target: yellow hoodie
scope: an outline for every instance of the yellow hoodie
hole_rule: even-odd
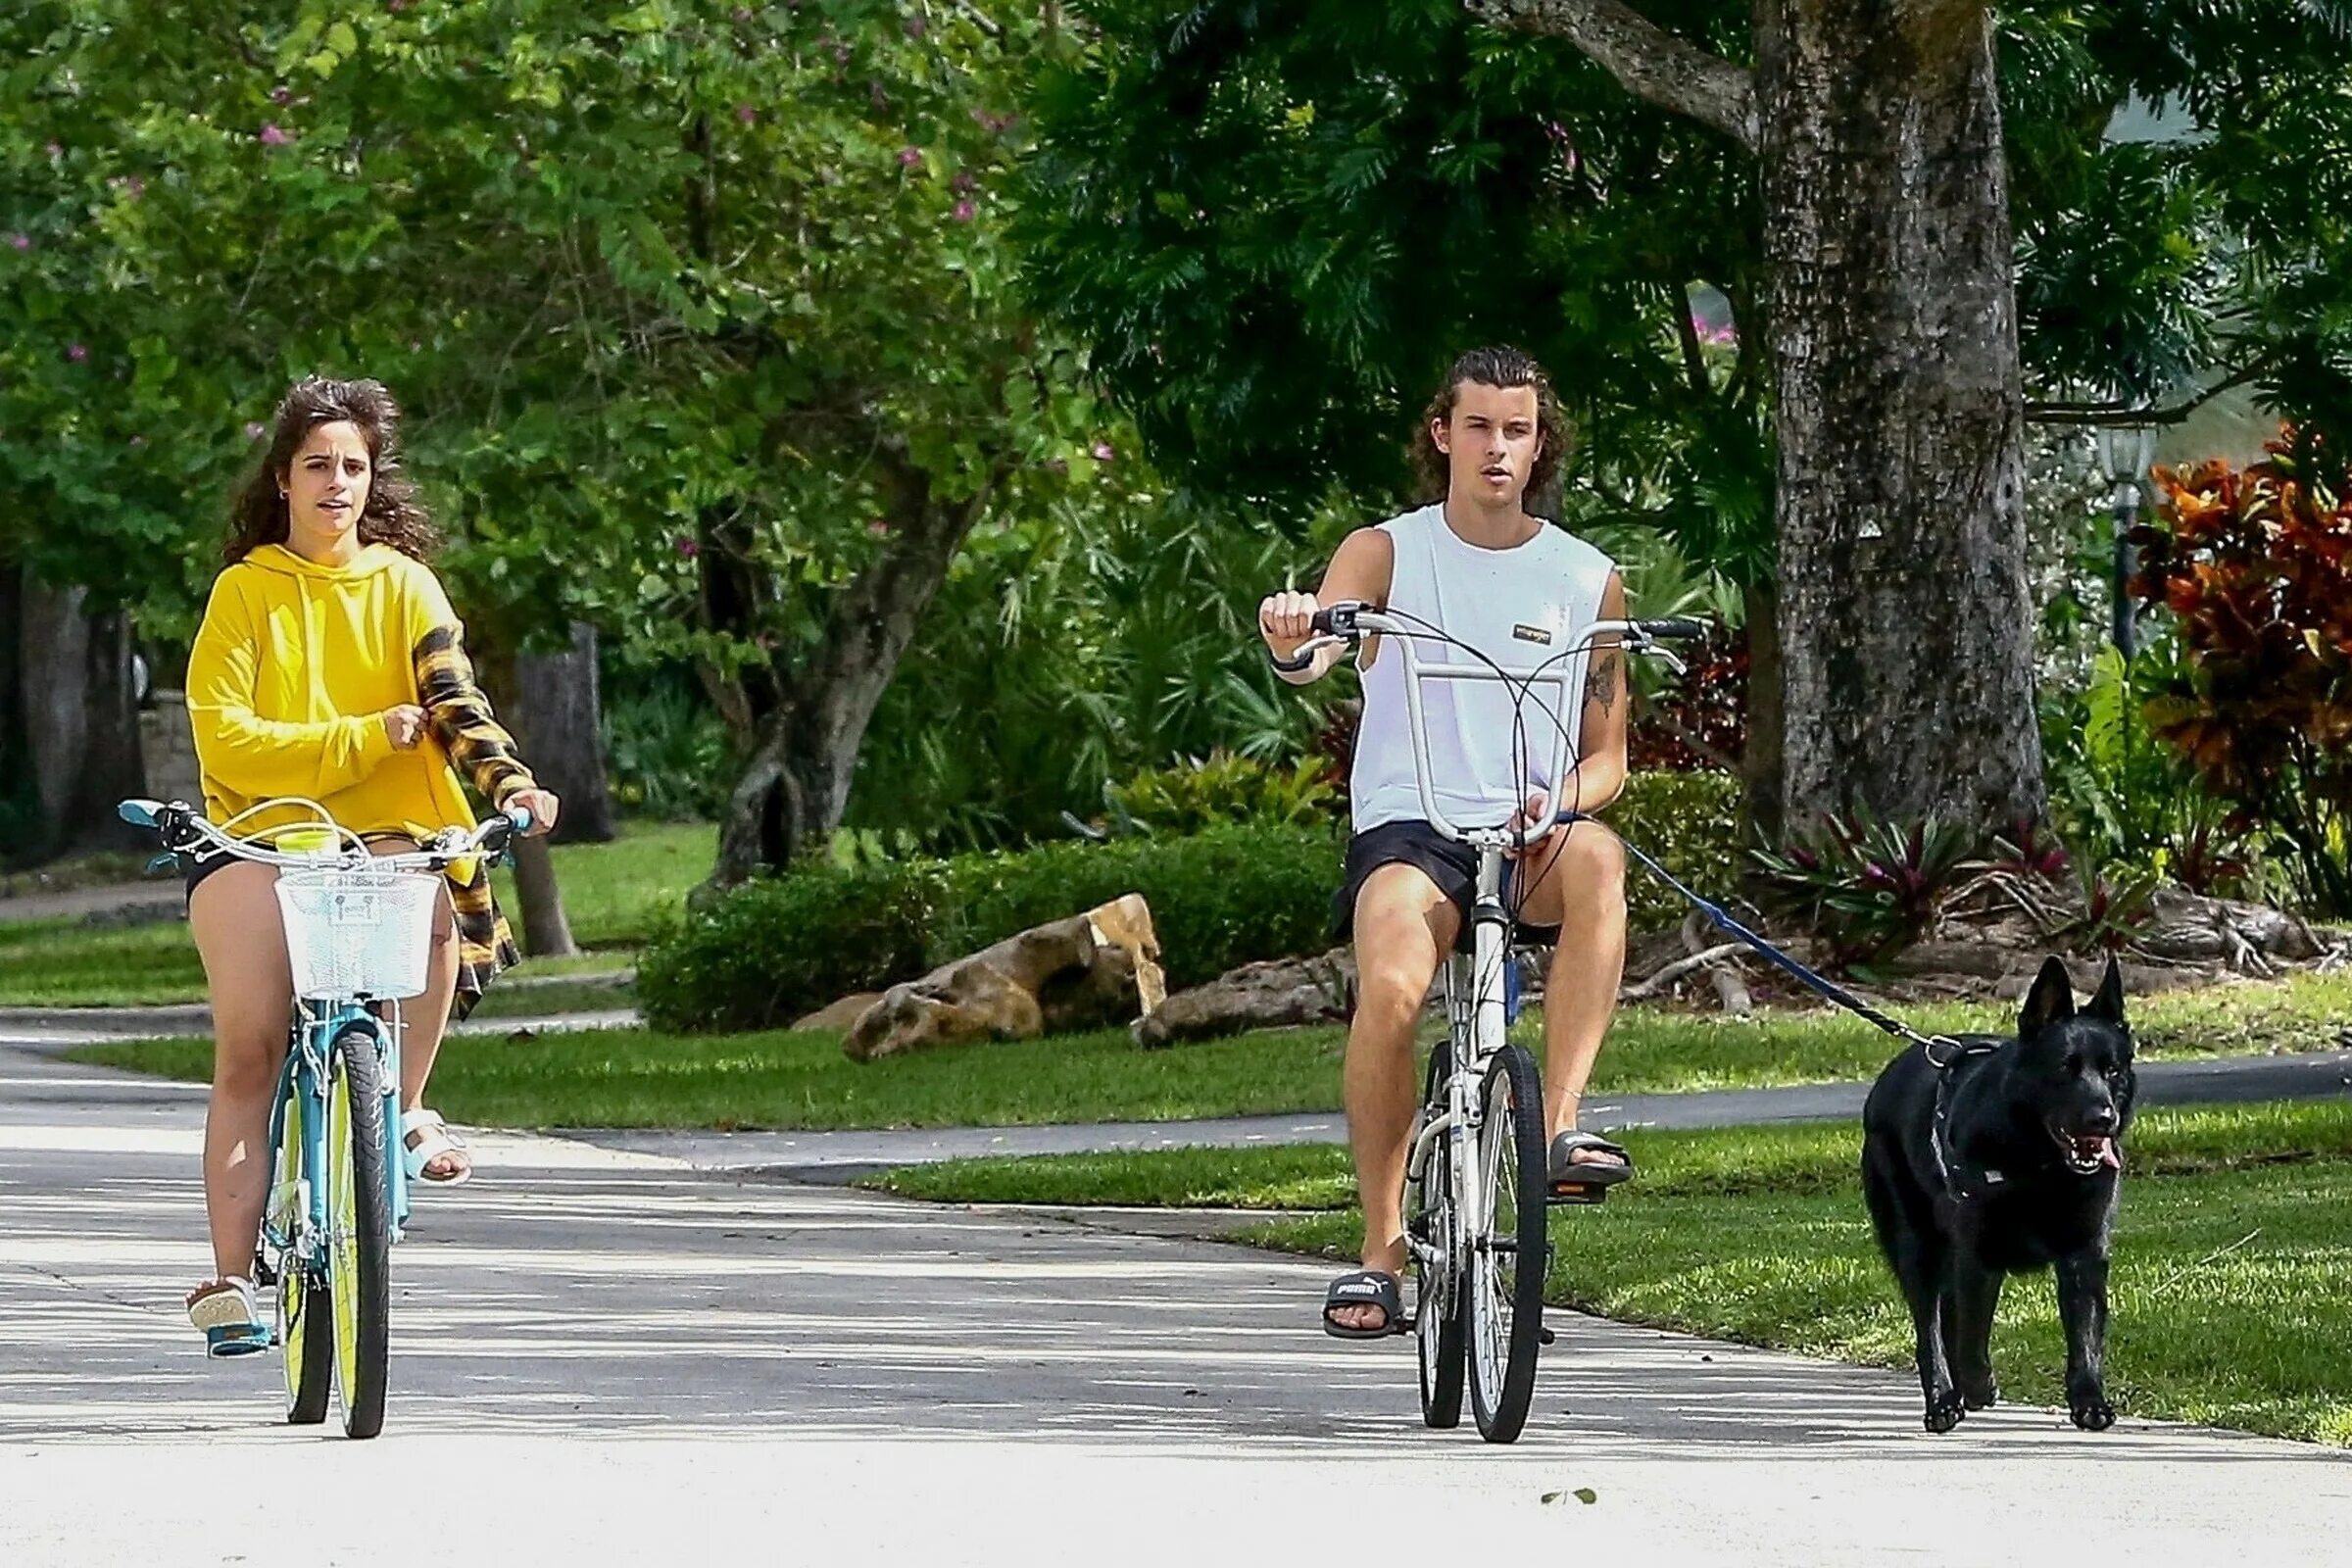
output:
[[[219,823],[270,796],[299,796],[321,804],[344,827],[364,833],[474,824],[453,763],[453,754],[496,807],[533,782],[476,687],[462,649],[462,625],[431,568],[383,544],[366,546],[348,566],[320,566],[276,544],[261,546],[217,578],[191,653],[186,689],[208,816]],[[393,749],[383,710],[401,705],[423,705],[431,718],[426,735],[410,752]],[[251,826],[264,828],[304,813],[258,815]]]

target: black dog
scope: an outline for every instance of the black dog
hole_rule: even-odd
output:
[[[2053,1266],[2068,1353],[2066,1388],[2073,1421],[2084,1430],[2104,1430],[2115,1420],[2102,1380],[2111,1233],[2120,1199],[2123,1138],[2131,1123],[2134,1089],[2132,1039],[2124,1021],[2121,974],[2112,959],[2095,999],[2078,1014],[2065,964],[2050,957],[2024,1003],[2017,1039],[1968,1036],[1936,1051],[1943,1067],[1915,1046],[1884,1070],[1864,1110],[1863,1184],[1878,1239],[1912,1309],[1927,1429],[1940,1434],[1997,1398],[1988,1343],[2004,1276]]]

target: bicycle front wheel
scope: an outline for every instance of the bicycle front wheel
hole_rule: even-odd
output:
[[[327,1139],[328,1275],[336,1380],[347,1437],[371,1438],[381,1430],[388,1380],[389,1256],[391,1245],[390,1189],[386,1163],[388,1153],[380,1061],[373,1029],[356,1024],[338,1035],[331,1055]]]
[[[305,1169],[304,1131],[311,1102],[299,1091],[288,1094],[272,1181],[273,1202],[278,1188],[286,1189],[278,1235],[289,1243],[277,1259],[276,1305],[278,1339],[282,1348],[288,1424],[310,1425],[324,1422],[329,1399],[333,1347],[332,1315],[327,1287],[290,1243],[308,1221],[306,1199],[300,1180]]]
[[[1472,1237],[1467,1294],[1473,1412],[1481,1436],[1491,1443],[1509,1443],[1520,1434],[1532,1400],[1542,1331],[1543,1289],[1548,1261],[1544,1121],[1540,1081],[1532,1058],[1522,1047],[1505,1045],[1494,1056],[1482,1087],[1482,1115],[1472,1178],[1482,1185],[1483,1233]]]

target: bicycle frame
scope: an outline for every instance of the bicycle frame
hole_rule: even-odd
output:
[[[331,1230],[324,1181],[329,1084],[335,1044],[355,1023],[372,1036],[382,1068],[387,1128],[399,1126],[399,1016],[389,1022],[356,1002],[300,1002],[270,1115],[269,1145],[273,1160],[264,1217],[263,1240],[307,1274],[324,1271],[323,1248]],[[401,1239],[411,1208],[404,1161],[396,1157],[386,1160],[394,1242]],[[287,1113],[300,1102],[302,1141],[298,1167],[290,1173],[277,1167]],[[293,1224],[298,1210],[305,1223]]]
[[[1503,900],[1509,849],[1544,837],[1502,825],[1464,827],[1447,816],[1438,802],[1428,749],[1423,683],[1430,680],[1502,685],[1528,694],[1546,686],[1557,693],[1549,788],[1556,791],[1569,775],[1576,736],[1568,707],[1582,676],[1578,656],[1589,655],[1597,637],[1640,635],[1638,623],[1625,619],[1597,620],[1586,626],[1568,648],[1542,666],[1521,670],[1475,665],[1426,664],[1415,654],[1414,639],[1426,631],[1395,615],[1365,608],[1352,614],[1355,629],[1388,636],[1401,658],[1416,782],[1425,818],[1440,835],[1477,849],[1479,857],[1466,951],[1451,952],[1443,970],[1448,1022],[1446,1049],[1451,1054],[1446,1109],[1422,1125],[1407,1154],[1407,1182],[1418,1177],[1441,1139],[1445,1143],[1460,1223],[1452,1228],[1455,1255],[1441,1257],[1429,1243],[1408,1235],[1407,1244],[1424,1266],[1446,1281],[1466,1264],[1469,1240],[1490,1234],[1484,1183],[1473,1180],[1471,1166],[1485,1115],[1479,1092],[1489,1066],[1505,1042],[1508,1021],[1505,971],[1512,919]]]

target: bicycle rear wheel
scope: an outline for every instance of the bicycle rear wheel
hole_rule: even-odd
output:
[[[1472,1238],[1467,1295],[1473,1413],[1483,1439],[1507,1444],[1518,1437],[1531,1404],[1542,1331],[1543,1289],[1548,1261],[1545,1193],[1546,1166],[1541,1088],[1534,1062],[1523,1047],[1505,1046],[1494,1056],[1481,1088],[1483,1112],[1472,1177],[1483,1185],[1485,1233]]]
[[[328,1275],[336,1381],[347,1437],[371,1438],[381,1430],[388,1380],[389,1255],[391,1244],[390,1193],[381,1069],[373,1028],[355,1024],[339,1033],[330,1055],[327,1143]]]
[[[1428,1427],[1447,1430],[1459,1424],[1465,1373],[1462,1273],[1458,1266],[1458,1209],[1452,1193],[1451,1133],[1442,1136],[1427,1152],[1418,1177],[1408,1171],[1403,1201],[1405,1230],[1414,1247],[1408,1250],[1408,1265],[1415,1274],[1415,1322],[1423,1416]],[[1425,1087],[1423,1124],[1446,1113],[1451,1044],[1441,1040],[1433,1050]]]
[[[332,1378],[333,1335],[328,1290],[290,1244],[309,1221],[307,1198],[300,1185],[305,1168],[304,1142],[306,1097],[298,1091],[287,1096],[272,1182],[273,1195],[281,1186],[293,1185],[293,1200],[279,1231],[289,1244],[277,1259],[276,1309],[278,1339],[282,1348],[288,1424],[308,1425],[324,1422]]]

